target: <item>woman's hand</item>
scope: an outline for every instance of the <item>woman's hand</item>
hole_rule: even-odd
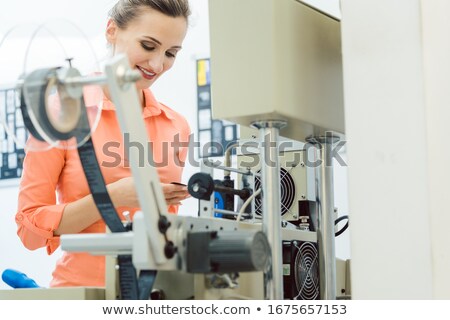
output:
[[[133,178],[131,177],[126,177],[108,185],[107,188],[112,200],[115,207],[119,207],[123,206],[135,208],[141,207],[140,206]],[[182,185],[170,184],[161,183],[164,195],[167,205],[177,205],[181,204],[180,202],[190,196],[187,190],[187,187]]]
[[[190,197],[189,192],[188,194],[187,186],[175,184],[169,184],[161,183],[163,190],[163,191],[167,205],[180,205],[182,200],[186,199],[186,198]]]
[[[136,208],[140,207],[138,198],[134,183],[133,177],[126,177],[107,185],[107,189],[110,196],[115,207],[129,207]]]

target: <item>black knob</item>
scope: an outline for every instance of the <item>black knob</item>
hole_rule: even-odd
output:
[[[214,182],[212,178],[209,174],[203,173],[196,173],[189,179],[188,186],[188,191],[190,195],[197,199],[202,200],[209,200],[211,195],[214,190]]]
[[[166,216],[162,216],[159,218],[158,225],[159,231],[163,234],[165,234],[168,229],[171,225],[170,221],[168,220]]]
[[[160,289],[153,289],[150,296],[150,300],[166,300],[166,296],[164,291]]]
[[[177,251],[177,247],[175,246],[173,242],[169,241],[167,242],[166,243],[164,249],[165,256],[169,259],[170,259],[174,256]]]

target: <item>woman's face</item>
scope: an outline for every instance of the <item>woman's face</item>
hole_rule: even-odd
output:
[[[187,29],[187,20],[183,17],[178,17],[174,18],[163,14],[155,10],[144,8],[140,15],[129,23],[125,29],[118,28],[114,21],[110,20],[107,27],[106,33],[107,41],[113,46],[113,54],[123,53],[127,54],[131,67],[141,72],[142,78],[136,83],[137,89],[144,89],[149,87],[165,72],[171,68],[174,63],[176,56],[182,45]]]

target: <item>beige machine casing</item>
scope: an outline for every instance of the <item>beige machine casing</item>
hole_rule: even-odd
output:
[[[340,22],[334,18],[311,8],[295,0],[209,0],[210,18],[212,104],[213,118],[227,120],[249,127],[254,120],[287,120],[287,126],[281,130],[280,135],[303,142],[307,136],[323,134],[326,130],[344,134],[343,90]]]

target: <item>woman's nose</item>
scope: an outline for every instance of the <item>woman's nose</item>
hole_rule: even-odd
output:
[[[151,68],[153,72],[158,73],[162,72],[163,70],[164,59],[163,55],[159,54],[158,55],[154,55],[150,58],[148,63]]]

